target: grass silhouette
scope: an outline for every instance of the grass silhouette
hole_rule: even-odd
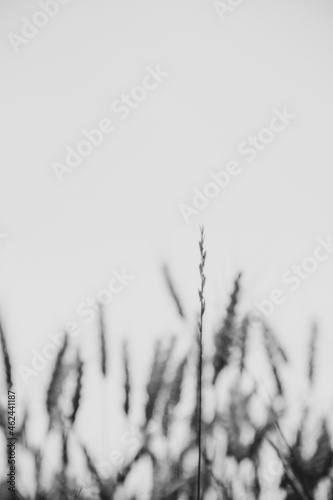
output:
[[[176,355],[177,340],[173,338],[164,346],[160,340],[156,344],[150,375],[145,388],[146,396],[141,427],[141,443],[134,456],[106,478],[99,469],[86,445],[78,441],[74,428],[82,410],[82,397],[86,367],[78,350],[68,357],[69,338],[65,336],[56,358],[50,382],[45,395],[45,409],[49,422],[49,432],[57,433],[62,443],[60,465],[46,485],[42,478],[44,458],[43,449],[32,447],[26,428],[28,408],[16,433],[18,449],[24,449],[33,459],[35,471],[35,492],[32,498],[17,487],[17,493],[8,492],[4,473],[0,487],[0,500],[19,498],[25,500],[111,500],[192,500],[196,499],[247,500],[273,499],[275,494],[280,491],[286,500],[333,500],[333,453],[331,433],[327,419],[323,418],[315,424],[311,420],[312,408],[306,405],[293,437],[286,437],[286,428],[290,411],[284,374],[289,359],[272,328],[262,319],[253,327],[250,313],[240,318],[237,310],[241,299],[241,274],[236,275],[231,291],[228,306],[215,333],[202,328],[206,304],[204,296],[206,251],[204,245],[205,233],[201,227],[199,246],[200,252],[199,276],[200,280],[197,331],[193,333],[193,344],[180,360]],[[250,372],[248,361],[251,356],[250,346],[254,327],[262,340],[262,349],[270,371],[264,375],[271,380],[272,391],[264,401],[260,386]],[[133,394],[132,382],[135,375],[132,371],[128,347],[124,342],[122,356],[124,381],[122,410],[125,419],[130,419]],[[309,396],[313,393],[316,374],[316,347],[318,339],[318,329],[313,324],[311,333],[307,374]],[[72,474],[70,466],[73,459],[70,448],[73,441],[77,441],[85,464],[85,474],[89,479],[89,487]],[[12,369],[14,365],[8,350],[5,333],[0,326],[0,338],[6,384],[9,391],[12,386]],[[108,374],[107,329],[100,309],[100,317],[101,379]],[[168,269],[165,265],[162,272],[180,318],[186,323],[187,318]],[[143,462],[149,465],[151,488],[148,495],[140,491],[141,478],[137,468]],[[7,409],[0,406],[0,426],[3,436],[7,436]],[[214,352],[208,356],[204,351],[204,338],[210,334],[214,342]],[[66,393],[70,412],[65,412],[59,400]],[[181,429],[180,448],[176,453],[172,446]],[[137,483],[137,494],[129,493],[128,482]],[[70,397],[65,389],[70,377],[73,382]],[[312,439],[314,444],[310,454],[305,445]],[[259,421],[253,408],[261,408]],[[206,401],[210,401],[210,412],[205,411]],[[24,475],[24,467],[20,466],[20,473]],[[309,421],[312,427],[311,436],[309,432]]]

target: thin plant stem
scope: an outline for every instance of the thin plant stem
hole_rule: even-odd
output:
[[[205,308],[204,290],[206,278],[204,273],[204,269],[206,257],[206,252],[204,249],[204,241],[205,237],[204,228],[200,227],[201,238],[199,244],[201,259],[199,266],[201,285],[199,291],[200,307],[200,311],[198,323],[198,388],[197,392],[198,402],[198,459],[197,484],[197,500],[200,500],[201,496],[201,472],[202,450],[202,390],[203,344],[203,319]]]

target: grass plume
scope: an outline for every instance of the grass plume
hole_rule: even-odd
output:
[[[219,374],[228,364],[231,354],[233,345],[235,341],[235,327],[236,307],[238,303],[239,297],[241,273],[239,273],[236,278],[234,283],[234,287],[230,297],[230,301],[226,313],[226,317],[221,327],[215,336],[215,353],[213,359],[214,372],[213,383],[215,383]]]
[[[176,306],[177,310],[179,314],[182,318],[185,318],[184,310],[181,304],[181,302],[177,293],[171,277],[169,269],[167,265],[165,264],[162,269],[167,286]]]
[[[12,387],[13,385],[12,378],[12,369],[6,340],[2,326],[1,321],[0,324],[0,340],[3,359],[5,370],[7,388],[8,392]]]
[[[123,344],[123,362],[125,379],[124,386],[124,392],[125,396],[124,401],[124,406],[123,404],[125,414],[128,416],[130,407],[130,380],[129,365],[128,346],[126,340]]]
[[[308,369],[308,377],[310,385],[313,386],[314,383],[315,359],[317,349],[318,333],[318,329],[316,324],[313,324],[312,326],[310,342],[309,354]]]
[[[84,365],[80,357],[79,352],[77,355],[75,370],[76,368],[76,383],[75,390],[73,395],[72,404],[72,411],[70,415],[69,420],[72,427],[74,425],[79,408],[81,399],[82,387],[82,381]]]
[[[107,373],[107,358],[106,337],[105,324],[104,313],[102,305],[100,305],[99,308],[99,329],[100,341],[101,363],[101,370],[104,377],[106,377]]]
[[[68,336],[66,333],[61,347],[58,352],[54,369],[47,393],[46,402],[46,406],[49,417],[49,424],[50,430],[54,424],[59,418],[58,400],[62,389],[62,384],[64,373],[64,359],[66,351],[68,344]]]

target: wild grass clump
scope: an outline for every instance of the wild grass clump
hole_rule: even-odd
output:
[[[199,268],[198,315],[191,347],[179,356],[178,341],[173,337],[167,342],[156,342],[149,376],[144,389],[144,404],[138,429],[141,439],[133,455],[124,459],[118,469],[112,468],[106,475],[79,431],[78,421],[83,411],[82,403],[89,360],[83,360],[79,351],[71,349],[66,334],[56,358],[45,397],[45,408],[49,421],[46,439],[58,435],[59,449],[58,468],[54,469],[48,481],[42,476],[46,460],[45,449],[34,446],[27,431],[28,410],[17,429],[17,445],[20,464],[18,475],[25,473],[22,450],[33,458],[35,491],[32,499],[21,490],[18,498],[26,500],[151,500],[272,500],[279,494],[284,500],[333,500],[333,472],[332,415],[323,416],[314,422],[315,409],[310,406],[310,397],[304,401],[304,412],[300,405],[298,426],[292,434],[290,429],[289,389],[285,372],[290,369],[290,361],[275,332],[266,321],[259,321],[253,327],[250,314],[239,316],[242,289],[241,272],[235,276],[225,314],[221,315],[219,328],[213,333],[204,324],[206,306],[205,290],[209,283],[205,265],[207,256],[204,231],[201,227],[199,246]],[[133,371],[128,346],[124,341],[120,355],[122,362],[122,389],[121,416],[133,423],[133,381],[136,375]],[[312,324],[307,369],[304,377],[308,382],[308,395],[313,396],[316,387],[318,331],[317,326]],[[100,349],[100,380],[116,374],[109,374],[108,332],[101,309],[97,341]],[[268,363],[261,376],[267,383],[262,385],[256,375],[250,372],[253,334],[261,338],[261,351]],[[0,339],[3,363],[4,387],[11,389],[13,367],[4,333],[0,325]],[[186,329],[190,325],[168,268],[163,268],[167,288]],[[6,437],[6,409],[0,405],[0,428]],[[84,467],[85,482],[77,477],[75,465],[79,457]],[[0,500],[9,500],[5,476],[3,472],[3,482],[0,486]],[[150,490],[143,495],[143,474],[150,478]],[[208,337],[213,341],[214,350],[210,356],[204,348]],[[64,390],[71,379],[71,391]],[[108,399],[114,394],[103,394]]]

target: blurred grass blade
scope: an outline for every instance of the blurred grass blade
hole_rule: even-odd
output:
[[[166,282],[167,286],[176,306],[178,312],[180,316],[184,319],[185,319],[185,317],[184,310],[182,306],[178,295],[176,291],[175,287],[171,278],[170,272],[168,266],[165,264],[162,269]]]
[[[1,322],[0,323],[0,338],[2,354],[3,359],[4,363],[6,379],[7,388],[8,392],[12,388],[13,384],[12,379],[12,369],[10,360],[8,350],[6,339],[4,333]]]

